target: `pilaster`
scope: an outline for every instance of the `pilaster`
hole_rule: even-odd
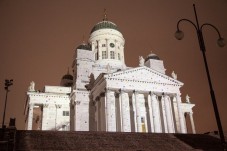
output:
[[[27,129],[28,130],[32,130],[33,118],[33,112],[34,104],[32,103],[30,103],[29,106],[28,119],[27,126],[28,124]]]

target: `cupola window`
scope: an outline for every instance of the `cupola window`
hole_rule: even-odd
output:
[[[106,51],[102,51],[102,59],[106,59],[107,58],[107,54]]]
[[[114,51],[110,51],[110,59],[115,59],[115,56]]]
[[[120,53],[118,53],[118,60],[122,60],[120,58]]]
[[[69,111],[63,111],[63,116],[69,116]]]

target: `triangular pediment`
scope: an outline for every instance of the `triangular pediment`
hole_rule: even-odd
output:
[[[136,81],[142,81],[156,83],[179,85],[183,85],[183,83],[168,76],[157,71],[152,69],[145,66],[141,67],[139,67],[126,70],[113,73],[109,74],[107,74],[103,77],[107,77],[113,79],[131,80]]]

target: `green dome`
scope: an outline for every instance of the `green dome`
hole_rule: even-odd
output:
[[[109,21],[103,20],[105,21],[100,22],[97,24],[92,28],[91,33],[92,33],[98,30],[103,29],[113,29],[119,31],[119,30],[116,24],[113,23]]]

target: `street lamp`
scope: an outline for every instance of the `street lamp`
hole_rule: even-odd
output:
[[[180,40],[183,39],[184,35],[184,33],[179,29],[179,25],[182,21],[186,21],[190,23],[194,26],[196,30],[199,43],[200,49],[202,53],[205,66],[207,76],[210,90],[210,93],[213,105],[215,115],[218,128],[220,136],[220,138],[221,142],[224,147],[224,150],[226,150],[226,144],[224,135],[220,118],[216,101],[215,95],[212,84],[211,80],[208,66],[205,51],[206,53],[206,50],[204,42],[202,30],[204,26],[208,26],[211,27],[217,31],[219,37],[217,41],[217,43],[220,47],[224,47],[225,46],[225,42],[223,38],[221,36],[219,31],[214,25],[207,23],[205,23],[200,26],[199,25],[199,24],[196,11],[195,4],[193,4],[194,11],[196,20],[196,24],[190,20],[186,19],[180,19],[177,24],[177,30],[175,34],[176,39]]]
[[[5,82],[5,88],[6,92],[5,103],[3,116],[2,127],[4,130],[5,126],[4,124],[5,120],[5,114],[7,102],[7,98],[9,90],[8,88],[12,85],[13,85],[13,79],[10,80],[6,79]]]

